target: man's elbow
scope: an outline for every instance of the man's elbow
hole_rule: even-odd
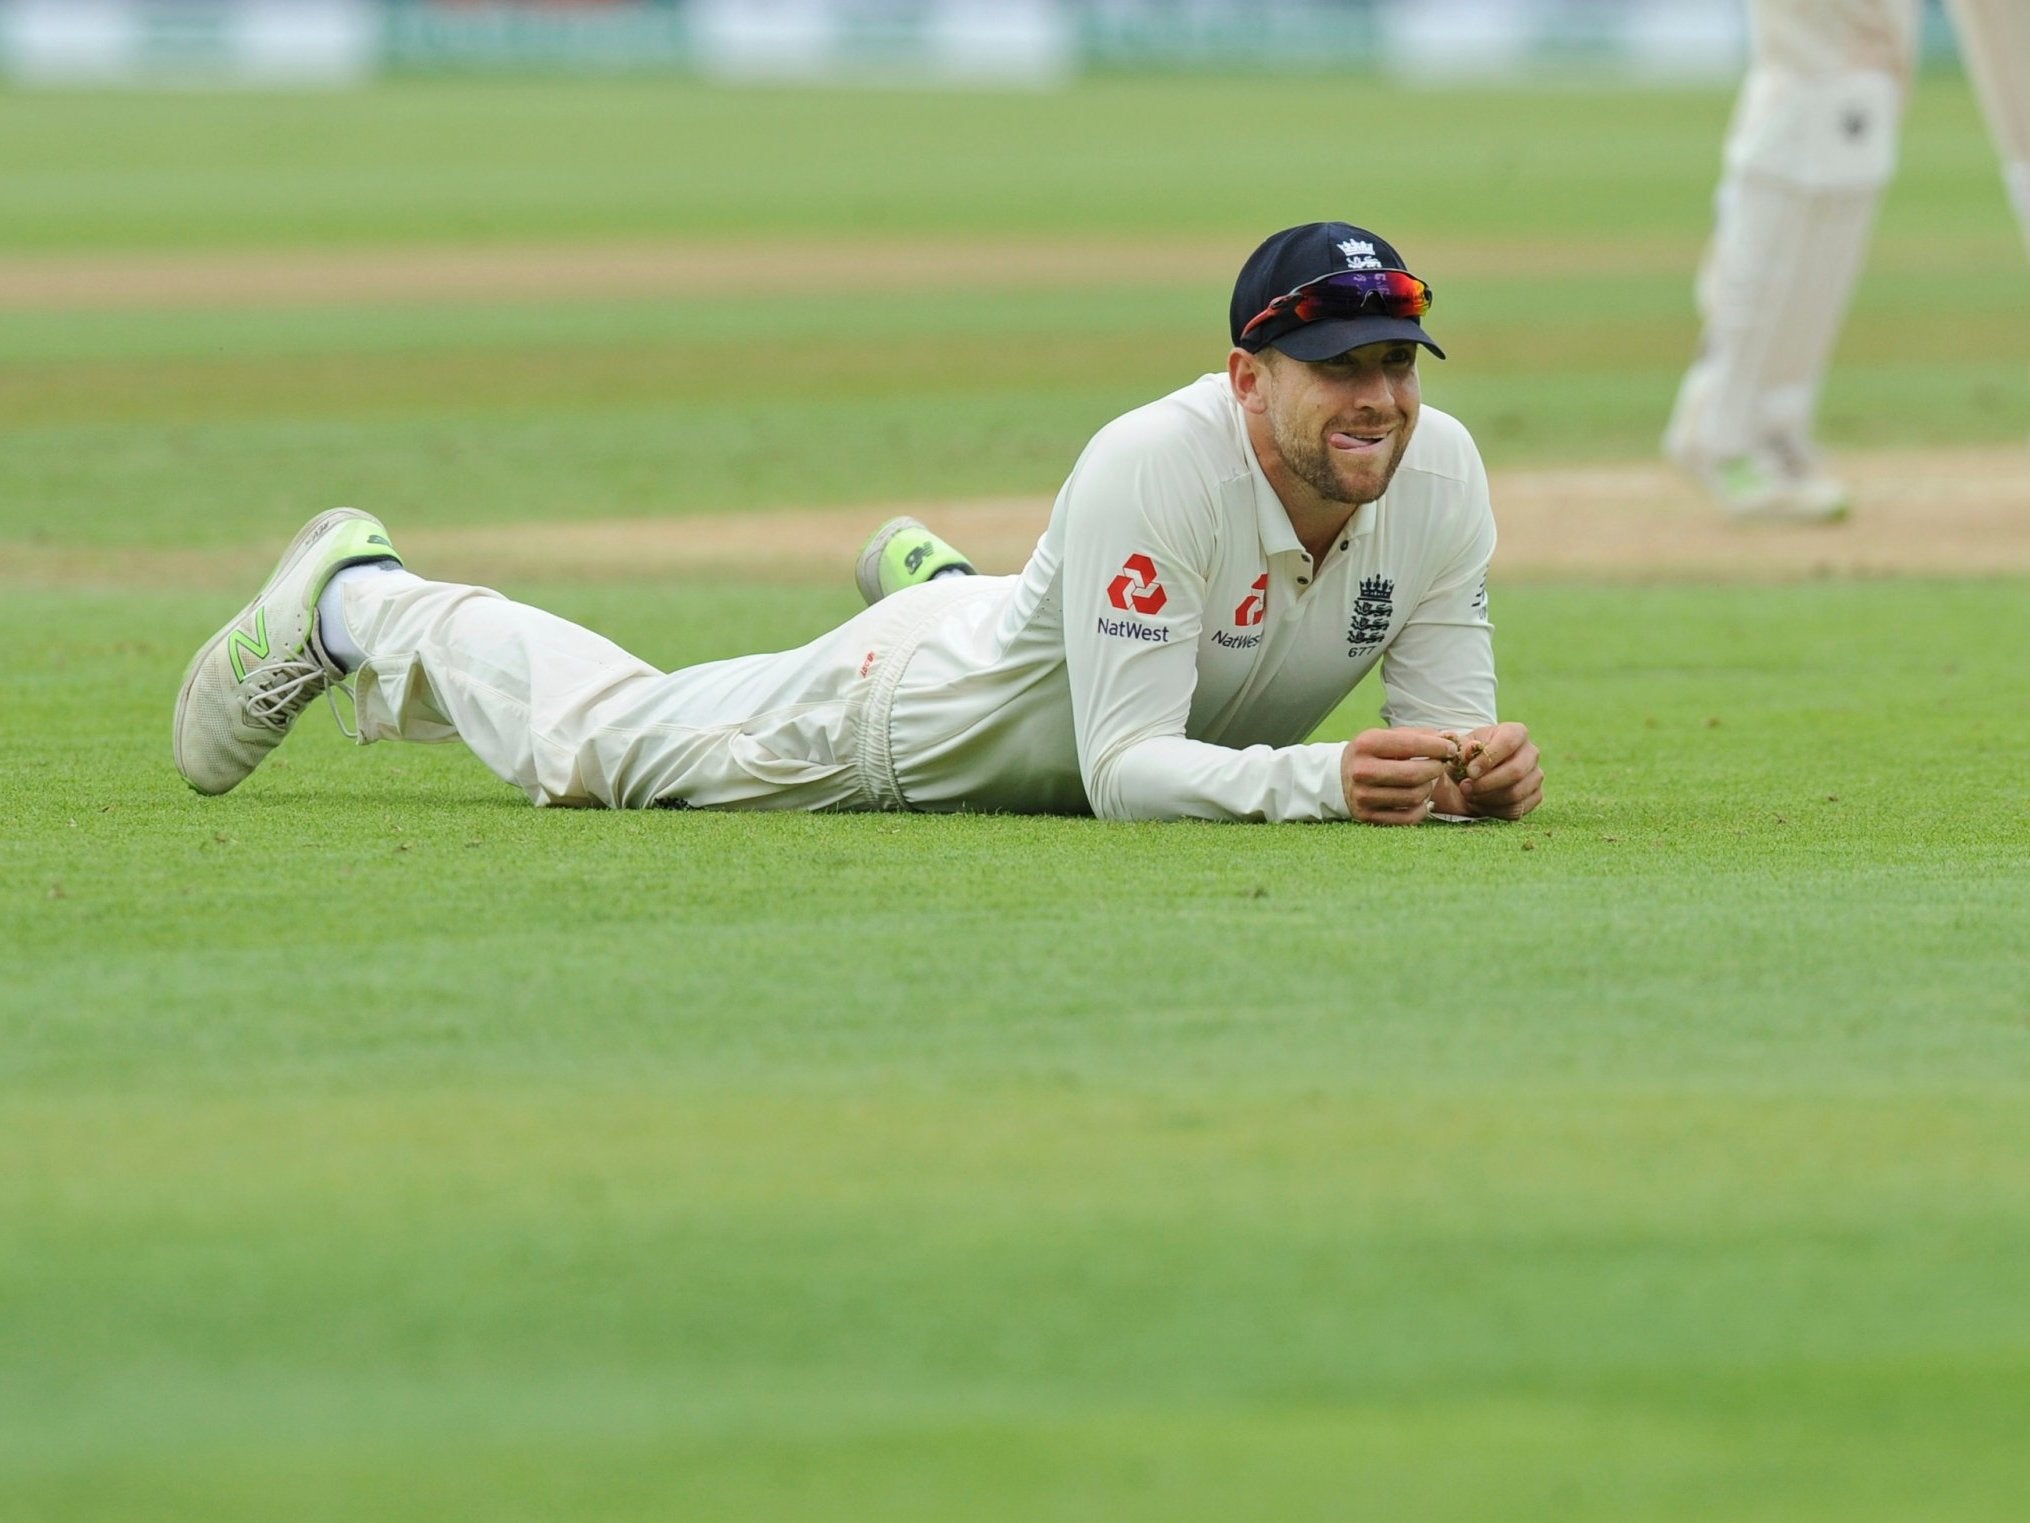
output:
[[[1103,820],[1126,821],[1168,820],[1180,817],[1177,810],[1151,794],[1132,761],[1133,747],[1122,747],[1103,756],[1092,758],[1081,767],[1088,800],[1095,817]]]

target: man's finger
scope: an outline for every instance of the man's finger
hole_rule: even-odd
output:
[[[1409,727],[1388,729],[1378,729],[1362,732],[1355,740],[1356,750],[1362,755],[1388,759],[1428,758],[1440,761],[1447,760],[1457,752],[1456,742],[1440,732]]]
[[[1444,760],[1421,756],[1398,760],[1362,756],[1355,759],[1351,772],[1354,785],[1361,789],[1416,789],[1428,793],[1431,787],[1447,771]]]
[[[1355,812],[1355,818],[1364,823],[1387,825],[1406,825],[1420,823],[1431,810],[1430,799],[1420,799],[1399,807],[1383,805],[1379,801],[1364,799]]]
[[[1522,788],[1510,795],[1484,799],[1476,798],[1473,802],[1473,811],[1486,817],[1514,820],[1521,819],[1542,802],[1543,780],[1539,775],[1530,778]]]
[[[1540,758],[1535,746],[1525,742],[1524,746],[1497,765],[1483,770],[1468,779],[1462,786],[1469,795],[1496,794],[1514,787],[1539,769]]]
[[[1477,733],[1482,749],[1477,761],[1481,773],[1474,774],[1469,766],[1469,776],[1483,775],[1501,765],[1528,744],[1527,728],[1517,723],[1504,723],[1489,727]]]

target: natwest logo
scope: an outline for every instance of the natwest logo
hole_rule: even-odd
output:
[[[1252,583],[1250,594],[1235,608],[1234,627],[1244,628],[1262,625],[1265,618],[1269,576],[1266,571]]]
[[[1107,592],[1109,602],[1116,609],[1150,615],[1158,613],[1167,603],[1167,594],[1160,582],[1156,566],[1149,555],[1138,553],[1125,560],[1122,572],[1109,585]]]

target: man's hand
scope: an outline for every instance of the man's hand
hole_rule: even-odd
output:
[[[1511,819],[1521,819],[1541,802],[1544,778],[1537,749],[1520,723],[1502,723],[1461,733],[1406,727],[1363,731],[1347,744],[1342,757],[1342,784],[1353,819],[1372,824],[1417,824],[1433,812]]]
[[[1435,791],[1446,776],[1449,763],[1459,755],[1459,743],[1451,736],[1437,731],[1405,727],[1364,730],[1345,746],[1341,763],[1342,785],[1352,818],[1370,824],[1406,825],[1420,823],[1431,810]]]
[[[1544,779],[1537,747],[1530,741],[1525,725],[1511,722],[1482,727],[1456,737],[1465,775],[1455,783],[1450,776],[1439,790],[1439,807],[1445,811],[1506,819],[1520,819],[1541,803]],[[1446,807],[1445,789],[1456,787],[1461,806],[1457,811]]]

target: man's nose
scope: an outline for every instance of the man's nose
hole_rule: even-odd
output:
[[[1364,410],[1391,411],[1394,407],[1393,389],[1388,376],[1383,367],[1376,365],[1357,368],[1347,375],[1344,383],[1347,397],[1351,404]]]

